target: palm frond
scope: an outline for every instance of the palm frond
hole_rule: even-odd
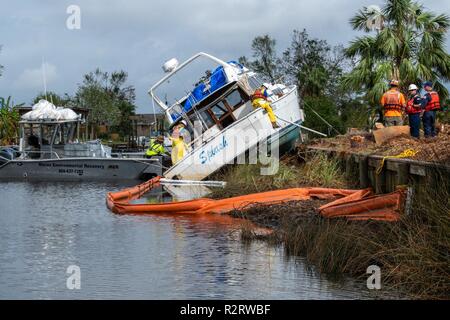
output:
[[[400,43],[398,38],[394,33],[391,28],[384,28],[386,29],[382,30],[378,36],[377,43],[379,48],[383,51],[385,55],[396,55],[398,52],[398,50]]]
[[[345,54],[349,57],[354,57],[359,55],[364,56],[373,56],[377,53],[373,50],[376,48],[374,45],[376,41],[375,37],[369,36],[365,36],[363,37],[359,37],[352,41],[351,42],[349,47],[345,49]]]
[[[432,23],[434,27],[442,32],[445,32],[450,26],[450,18],[448,15],[444,14],[439,14],[441,15],[438,15],[432,19],[431,18],[431,23]]]
[[[366,12],[367,8],[365,7],[361,10],[359,10],[357,14],[350,19],[350,24],[354,30],[363,30],[367,32],[370,31],[367,26],[367,21],[369,18],[369,16]]]
[[[441,101],[446,100],[449,96],[449,92],[445,85],[439,80],[436,80],[433,85],[434,91],[435,89],[438,93],[441,100]]]

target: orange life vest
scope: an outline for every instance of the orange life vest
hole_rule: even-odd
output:
[[[264,94],[264,89],[256,89],[254,93],[251,98],[253,100],[251,101],[258,99],[262,99],[267,100],[267,98]]]
[[[434,91],[429,92],[431,99],[428,103],[425,108],[426,111],[436,110],[440,109],[440,101],[438,93]]]
[[[397,111],[401,112],[402,106],[400,102],[400,97],[401,93],[397,91],[389,91],[384,94],[385,98],[383,108],[384,106],[385,111]]]
[[[422,111],[420,103],[419,105],[415,105],[414,103],[414,99],[419,96],[417,95],[416,95],[409,99],[407,103],[406,112],[409,114],[416,114],[421,112]]]

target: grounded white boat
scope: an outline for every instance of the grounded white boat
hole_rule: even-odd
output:
[[[33,110],[22,116],[20,123],[20,148],[0,148],[0,180],[47,180],[72,181],[115,180],[148,178],[162,174],[161,163],[161,158],[146,159],[137,157],[127,158],[112,157],[110,148],[101,144],[100,141],[78,142],[79,130],[82,119],[70,109],[57,108],[46,100],[42,100],[34,106]]]
[[[251,104],[250,97],[263,81],[253,72],[236,62],[225,62],[206,53],[198,53],[180,65],[173,59],[167,62],[163,67],[168,74],[148,90],[154,102],[164,110],[168,122],[173,125],[184,119],[188,123],[187,128],[193,138],[189,146],[190,151],[183,159],[165,171],[164,176],[169,179],[203,180],[225,165],[235,162],[242,163],[247,160],[255,164],[257,156],[260,162],[273,168],[278,159],[278,153],[290,149],[298,137],[301,124],[304,120],[304,114],[299,105],[296,85],[270,84],[268,89],[270,102],[280,128],[274,129],[265,111],[260,108],[255,109]],[[207,68],[198,66],[200,62],[208,64]],[[266,153],[268,144],[270,151]],[[192,83],[196,83],[193,90]]]

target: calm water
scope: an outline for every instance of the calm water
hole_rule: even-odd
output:
[[[137,299],[351,299],[373,297],[362,283],[333,283],[306,269],[301,259],[286,258],[280,248],[270,248],[260,241],[247,246],[239,241],[239,226],[233,219],[225,217],[161,216],[117,216],[108,211],[105,205],[105,193],[125,188],[126,183],[79,184],[75,183],[0,183],[0,298],[53,299],[114,298]],[[81,290],[70,290],[66,288],[67,269],[71,264],[81,267]]]

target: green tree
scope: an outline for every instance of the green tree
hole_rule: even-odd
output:
[[[342,93],[342,88],[339,88],[339,80],[343,74],[343,70],[349,67],[350,61],[345,57],[344,48],[341,46],[330,46],[326,40],[322,40],[315,38],[311,38],[305,29],[302,31],[294,30],[290,47],[283,52],[282,67],[286,80],[295,83],[299,89],[301,97],[325,95],[339,97]]]
[[[35,104],[39,102],[41,100],[46,100],[52,103],[56,106],[64,106],[68,105],[71,101],[71,97],[66,93],[63,97],[54,92],[50,91],[48,91],[46,95],[44,92],[39,93],[39,94],[34,98],[32,103]]]
[[[110,86],[108,90],[113,96],[120,114],[118,125],[112,128],[122,136],[130,135],[132,128],[130,119],[130,116],[135,114],[136,105],[134,105],[135,97],[135,88],[132,86],[125,86],[128,76],[126,72],[122,71],[114,72],[110,75]]]
[[[300,101],[305,110],[307,119],[306,124],[313,128],[320,129],[333,134],[343,132],[346,126],[364,126],[367,122],[361,123],[361,117],[352,117],[348,115],[354,111],[362,113],[367,120],[368,109],[362,103],[360,98],[352,89],[342,85],[341,81],[343,74],[351,69],[353,63],[352,59],[348,58],[342,45],[330,46],[327,41],[311,37],[306,30],[294,30],[290,46],[283,53],[279,59],[275,49],[275,40],[266,35],[257,37],[252,42],[252,52],[255,60],[251,61],[244,56],[238,60],[243,64],[263,75],[264,79],[279,81],[296,85],[299,91]],[[341,113],[344,117],[340,117]]]
[[[251,45],[252,53],[254,60],[249,60],[244,56],[239,58],[239,62],[256,72],[260,74],[264,79],[269,81],[274,82],[280,77],[280,66],[279,61],[277,57],[276,46],[276,40],[267,35],[262,36],[258,36],[254,38]]]
[[[305,112],[305,120],[304,125],[329,135],[333,135],[340,133],[344,130],[344,124],[340,116],[340,112],[336,103],[332,98],[323,95],[321,96],[308,96],[304,98],[305,105],[313,107],[308,107],[304,108]]]
[[[450,80],[450,56],[445,50],[445,37],[450,24],[450,19],[448,15],[442,14],[437,15],[424,9],[422,5],[414,1],[408,0],[387,0],[381,10],[377,10],[372,7],[364,7],[349,21],[354,29],[364,31],[369,34],[355,39],[346,50],[346,56],[357,59],[355,68],[344,77],[343,84],[355,90],[364,90],[368,101],[373,106],[378,105],[383,92],[388,89],[388,79],[396,79],[400,81],[401,90],[406,94],[407,86],[411,83],[420,84],[428,79],[434,82],[434,86],[444,100],[448,96],[448,92],[443,83]],[[372,30],[374,25],[378,25],[376,32]]]
[[[127,73],[123,71],[108,73],[97,69],[85,75],[82,83],[79,87],[74,98],[74,103],[79,106],[89,109],[88,121],[91,126],[91,138],[96,137],[95,128],[102,123],[119,129],[122,134],[128,134],[130,127],[129,115],[134,114],[135,108],[134,104],[135,94],[134,86],[125,86],[127,78]]]
[[[342,85],[341,80],[344,72],[351,69],[352,61],[346,57],[344,49],[342,45],[331,46],[327,41],[311,37],[305,29],[301,31],[294,30],[290,46],[284,52],[281,60],[283,73],[285,81],[296,84],[305,109],[306,119],[305,125],[333,134],[341,133],[345,130],[345,126],[363,126],[359,117],[341,117],[352,112],[364,111],[363,115],[367,116],[367,111],[354,91]]]
[[[13,144],[16,142],[18,135],[19,123],[20,117],[18,112],[15,108],[23,105],[24,104],[14,105],[12,102],[11,97],[6,98],[0,97],[0,145],[6,145]]]

